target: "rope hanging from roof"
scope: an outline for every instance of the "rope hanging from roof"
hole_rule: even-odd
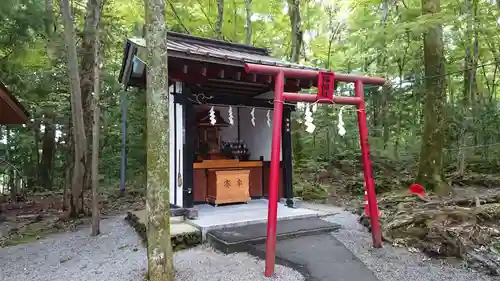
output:
[[[346,130],[344,126],[343,118],[342,113],[343,115],[343,110],[345,107],[346,106],[342,106],[339,111],[338,118],[338,124],[337,126],[339,130],[338,131],[338,132],[340,136],[344,136],[346,134]]]
[[[309,133],[313,133],[315,129],[316,126],[313,123],[314,119],[312,116],[312,112],[311,112],[309,103],[306,103],[305,106],[305,114],[304,123],[306,126],[306,131]]]
[[[271,121],[270,114],[270,110],[267,110],[267,114],[266,115],[267,119],[267,123],[268,127],[271,127]]]
[[[228,120],[231,125],[234,125],[234,119],[232,106],[229,106],[228,115]]]
[[[251,113],[250,111],[251,118],[251,122],[254,128],[255,126],[255,108],[252,108]]]
[[[211,106],[209,113],[210,121],[211,125],[215,125],[216,124],[216,120],[214,106]]]

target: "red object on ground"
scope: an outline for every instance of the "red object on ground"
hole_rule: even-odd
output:
[[[415,194],[421,197],[424,197],[425,195],[425,191],[423,187],[419,184],[412,184],[410,187],[409,192],[413,194]]]
[[[355,97],[336,97],[331,93],[327,92],[320,95],[288,93],[284,93],[284,85],[285,77],[291,78],[308,79],[317,79],[320,71],[286,68],[266,65],[246,64],[245,69],[247,73],[274,75],[275,81],[274,106],[273,119],[271,161],[270,169],[269,196],[266,250],[266,261],[265,276],[270,277],[274,272],[275,263],[276,235],[279,169],[280,157],[280,146],[283,111],[283,103],[287,101],[307,102],[331,104],[346,104],[355,105],[357,109],[358,125],[360,133],[360,142],[362,154],[362,160],[364,168],[364,178],[366,185],[369,212],[373,214],[379,214],[378,209],[368,143],[368,132],[365,108],[363,83],[375,85],[383,85],[386,81],[382,78],[343,74],[335,74],[329,77],[332,81],[325,83],[328,87],[334,80],[341,82],[353,82],[355,85]],[[373,247],[380,248],[382,244],[381,234],[379,220],[379,216],[370,216],[372,232]]]

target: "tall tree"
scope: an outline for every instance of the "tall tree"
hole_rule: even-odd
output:
[[[465,174],[467,151],[466,147],[468,143],[470,127],[471,129],[473,127],[472,120],[475,115],[477,108],[477,104],[480,100],[476,96],[478,92],[476,78],[478,57],[479,53],[478,38],[475,24],[476,20],[477,6],[476,0],[466,0],[464,6],[467,23],[464,42],[465,50],[463,80],[463,87],[462,108],[465,119],[462,123],[463,128],[460,131],[459,137],[461,138],[460,142],[459,153],[458,172],[461,177]]]
[[[61,8],[63,19],[65,44],[67,49],[67,63],[71,94],[71,110],[73,130],[74,155],[74,163],[72,175],[72,180],[70,200],[70,216],[74,217],[83,212],[83,198],[84,176],[87,151],[87,139],[85,133],[81,91],[76,48],[75,33],[70,9],[69,0],[61,0]]]
[[[56,26],[54,22],[54,9],[53,0],[45,0],[45,23],[46,43],[46,51],[47,55],[50,59],[54,58],[55,54],[55,48],[56,48],[53,36],[54,34],[55,28]]]
[[[43,188],[43,190],[52,190],[52,175],[53,165],[54,156],[56,148],[56,141],[55,137],[56,132],[55,123],[55,117],[53,112],[54,108],[46,108],[46,117],[43,123],[44,127],[44,135],[42,139],[42,149],[41,158],[40,162],[38,166],[39,186]]]
[[[293,62],[297,62],[299,61],[303,38],[303,32],[301,22],[300,4],[300,0],[288,0],[288,11],[290,19],[291,29],[291,44],[290,57]]]
[[[420,158],[417,182],[421,184],[426,188],[436,191],[438,194],[445,195],[449,192],[450,186],[444,181],[442,167],[444,138],[446,118],[446,88],[445,67],[443,37],[443,31],[440,23],[430,23],[423,37],[425,81],[424,128],[421,145]],[[440,0],[422,0],[422,14],[434,16],[440,12]]]
[[[38,185],[45,190],[52,190],[52,180],[54,156],[56,148],[56,144],[55,133],[56,133],[54,108],[50,107],[43,108],[44,114],[44,118],[43,122],[44,128],[44,135],[42,139],[42,150],[40,160],[37,167],[37,175]],[[46,40],[45,44],[46,52],[50,65],[54,65],[54,59],[57,52],[55,38],[54,9],[52,0],[45,0],[45,34]],[[35,143],[39,141],[37,133],[36,136]]]
[[[216,35],[218,39],[223,39],[223,32],[224,4],[224,0],[217,0],[218,15],[215,30],[216,28]]]
[[[99,222],[100,218],[99,197],[99,161],[100,139],[100,94],[101,90],[100,83],[100,67],[101,69],[100,54],[99,27],[100,15],[100,0],[88,1],[93,3],[92,9],[94,10],[93,14],[95,15],[93,24],[95,27],[95,31],[93,40],[94,46],[93,45],[94,53],[94,65],[93,69],[94,75],[93,79],[94,83],[93,90],[93,109],[92,149],[91,172],[92,198],[92,235],[95,236],[100,233],[100,229]]]
[[[94,48],[97,30],[97,24],[99,21],[99,17],[101,2],[100,0],[88,0],[87,2],[82,40],[81,50],[82,54],[80,62],[80,70],[82,101],[84,120],[85,132],[87,139],[91,139],[92,135],[92,122],[93,124],[92,103],[93,99],[92,94],[94,83],[94,64],[95,60],[94,53]],[[85,169],[84,174],[84,188],[89,190],[91,181],[91,165],[92,158],[90,155],[86,155],[86,161],[84,164]]]
[[[165,4],[163,0],[145,0],[146,12],[146,41],[148,54],[147,89],[147,202],[148,218],[147,222],[148,256],[149,281],[171,281],[174,277],[172,247],[170,237],[169,173],[169,153],[163,144],[168,143],[169,135],[168,120],[169,116],[168,105],[168,69],[167,46],[167,33],[165,11]]]
[[[245,44],[250,45],[252,45],[252,22],[251,20],[252,16],[252,12],[251,8],[252,0],[245,0],[245,12],[246,16],[245,21]]]

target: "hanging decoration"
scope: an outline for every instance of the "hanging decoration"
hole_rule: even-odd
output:
[[[312,108],[312,112],[315,113],[317,109],[318,104],[317,103],[313,103]]]
[[[251,118],[251,122],[254,127],[255,127],[255,108],[252,108],[251,113],[250,111]]]
[[[313,124],[314,118],[313,120],[311,109],[310,111],[310,106],[311,105],[307,104],[305,106],[305,114],[304,123],[306,126],[306,131],[309,133],[313,133],[314,131],[316,126]]]
[[[338,124],[337,126],[339,130],[338,131],[338,132],[340,136],[344,136],[346,134],[346,130],[344,126],[343,118],[342,117],[344,106],[342,106],[339,111],[338,118]]]
[[[215,125],[216,124],[216,120],[214,106],[211,106],[209,113],[209,116],[211,125]]]
[[[267,123],[268,127],[271,127],[271,121],[270,114],[270,110],[268,110],[267,113],[266,117],[267,115]]]
[[[233,113],[232,106],[229,106],[228,116],[228,120],[231,125],[234,125],[234,121],[233,117],[234,119]]]

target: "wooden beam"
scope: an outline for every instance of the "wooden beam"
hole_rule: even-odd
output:
[[[168,76],[169,74],[169,78],[177,81],[191,83],[201,84],[206,82],[207,78],[200,73],[196,74],[187,73],[185,74],[181,72],[171,71],[169,71]]]
[[[257,83],[257,75],[255,73],[251,73],[250,76],[251,81],[255,83],[256,81]]]
[[[212,95],[212,98],[206,102],[210,104],[228,105],[237,106],[243,106],[265,108],[273,108],[274,104],[271,100],[259,99],[248,97],[243,96],[227,95]],[[190,100],[195,100],[195,95],[190,96],[189,98],[185,95],[174,95],[174,103],[186,103],[184,102],[194,103]],[[285,108],[289,108],[292,110],[296,107],[286,104],[285,103]],[[208,93],[203,93],[206,95]]]
[[[249,87],[264,88],[266,89],[270,87],[270,85],[266,84],[255,83],[240,81],[229,80],[223,79],[216,79],[210,78],[212,79],[208,79],[208,83],[212,85],[216,84],[219,85],[236,85],[242,87]]]
[[[169,66],[169,72],[180,72],[186,74],[201,73],[201,75],[210,78],[217,78],[219,79],[240,81],[257,83],[266,84],[272,84],[272,76],[267,75],[251,74],[246,73],[243,68],[233,67],[225,65],[221,65],[206,63],[204,64],[191,62],[181,61],[173,61]]]
[[[226,87],[218,86],[211,86],[203,85],[196,88],[202,92],[207,91],[211,91],[215,92],[220,91],[218,92],[239,93],[248,95],[252,95],[261,93],[266,91],[266,89],[257,89],[247,88],[224,86]]]

